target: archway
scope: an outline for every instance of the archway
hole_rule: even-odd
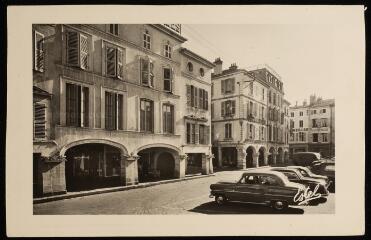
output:
[[[255,155],[255,151],[254,147],[250,146],[246,149],[246,167],[249,168],[254,167],[253,159],[254,153]]]
[[[79,145],[74,145],[63,152],[66,158],[65,174],[66,178],[66,187],[67,191],[75,191],[86,190],[105,187],[117,186],[121,185],[121,156],[122,150],[116,147],[110,145],[98,143],[87,143]]]
[[[165,179],[172,178],[174,177],[175,163],[174,157],[169,153],[167,152],[163,152],[158,156],[157,163],[157,167],[159,171],[160,175],[160,177]]]
[[[264,147],[260,147],[259,150],[259,156],[258,160],[259,162],[259,166],[263,166],[265,165],[264,161],[265,157],[266,152],[265,154],[265,149]]]
[[[275,164],[274,161],[275,156],[274,156],[276,152],[275,151],[274,147],[271,147],[269,150],[268,163],[269,165],[273,165]]]

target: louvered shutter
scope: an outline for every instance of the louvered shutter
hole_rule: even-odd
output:
[[[44,70],[44,35],[40,33],[36,32],[35,31],[34,42],[34,66],[35,70],[37,70],[43,72]]]
[[[194,87],[194,100],[193,98],[194,102],[194,107],[197,108],[198,106],[198,88]]]
[[[150,86],[152,86],[153,88],[154,84],[154,75],[153,71],[154,69],[154,65],[153,61],[150,61],[149,64],[149,80]]]
[[[221,102],[221,115],[224,116],[225,116],[225,103],[227,102]]]
[[[83,118],[83,122],[82,126],[85,127],[89,127],[89,88],[87,87],[83,87]]]
[[[191,99],[192,101],[191,96],[191,85],[186,85],[186,89],[187,93],[186,91],[187,97],[187,106],[191,106]]]
[[[45,128],[46,120],[46,114],[45,105],[36,103],[35,105],[34,103],[34,138],[39,138],[37,139],[44,138],[45,138],[46,134],[46,126]]]
[[[123,66],[123,50],[119,48],[117,48],[116,51],[117,51],[116,56],[117,54],[117,78],[122,79],[123,79],[123,71],[124,73]]]
[[[116,49],[112,47],[108,46],[106,46],[106,75],[110,77],[116,77]]]
[[[203,103],[204,105],[203,93],[203,89],[199,89],[199,108],[202,109],[204,108],[203,105],[204,107]]]
[[[207,110],[208,110],[208,91],[204,91],[204,95],[205,99],[204,102],[205,106],[204,109]]]
[[[141,58],[140,61],[141,77],[141,83],[144,85],[148,85],[149,73],[149,64],[148,60],[147,60],[143,58]]]
[[[67,40],[67,64],[73,66],[78,66],[79,64],[79,35],[77,32],[69,31],[66,36]]]
[[[221,83],[221,93],[224,94],[225,92],[225,86],[226,80],[222,80]]]
[[[174,84],[173,86],[174,82],[174,70],[175,69],[171,68],[170,77],[170,92],[173,92],[173,88]]]
[[[206,142],[206,144],[209,144],[210,142],[210,126],[206,126],[205,136]]]
[[[89,50],[88,39],[86,36],[82,35],[80,35],[80,67],[83,69],[88,69],[88,54]]]
[[[236,102],[235,101],[231,101],[231,105],[229,106],[231,106],[231,110],[230,112],[233,116],[235,113],[235,104]]]
[[[231,87],[230,90],[231,88],[231,93],[234,93],[235,91],[235,79],[234,78],[230,80]]]

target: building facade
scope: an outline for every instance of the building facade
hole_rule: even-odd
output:
[[[213,152],[215,157],[214,164],[219,167],[229,166],[241,169],[266,165],[274,165],[278,163],[283,163],[288,160],[288,129],[286,124],[288,118],[284,111],[288,107],[288,102],[284,100],[283,83],[276,78],[272,78],[273,75],[267,66],[248,71],[244,69],[239,69],[236,64],[232,64],[228,69],[223,70],[222,65],[222,61],[219,57],[214,63],[216,65],[212,77],[212,128]]]
[[[328,99],[324,100],[321,98],[311,94],[309,104],[305,101],[300,105],[292,106],[289,111],[290,117],[290,138],[289,142],[290,146],[290,154],[297,152],[317,152],[321,153],[321,156],[327,158],[331,158],[335,156],[335,99]]]
[[[196,82],[202,85],[203,91],[210,92],[210,70],[213,64],[200,57],[192,56],[190,51],[182,50],[181,46],[186,40],[181,34],[181,26],[172,24],[104,24],[96,25],[76,24],[46,25],[33,25],[33,43],[34,127],[34,195],[52,194],[111,186],[130,185],[142,182],[185,177],[189,149],[185,148],[187,120],[183,117],[187,107],[187,85]],[[206,132],[202,139],[202,146],[196,152],[202,154],[201,173],[206,174],[211,173],[210,150],[206,126],[210,126],[209,110],[203,112],[205,120],[201,131]],[[190,75],[197,80],[185,80],[186,63],[191,62],[204,71],[202,77]],[[211,102],[203,96],[203,102]],[[207,93],[203,95],[209,97]]]

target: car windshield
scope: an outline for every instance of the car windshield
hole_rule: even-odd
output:
[[[309,177],[310,176],[308,172],[304,169],[299,169],[299,172],[305,177]]]
[[[290,180],[298,180],[299,178],[295,172],[283,172],[284,175]]]

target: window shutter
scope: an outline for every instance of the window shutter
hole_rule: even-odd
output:
[[[198,106],[198,88],[194,87],[194,107],[197,108]]]
[[[221,83],[221,93],[224,94],[225,92],[225,86],[226,80],[222,80]]]
[[[206,126],[205,137],[204,137],[206,141],[206,144],[209,144],[210,142],[210,126]]]
[[[106,72],[107,76],[112,77],[116,77],[116,49],[112,47],[106,46]]]
[[[192,101],[191,96],[191,85],[186,85],[187,91],[186,89],[187,93],[186,91],[187,97],[187,106],[191,106],[191,99]]]
[[[80,67],[83,69],[88,69],[88,51],[89,53],[88,38],[86,36],[82,35],[80,35]]]
[[[228,124],[225,124],[225,138],[228,138]]]
[[[123,130],[123,96],[122,94],[118,94],[118,108],[117,106],[118,111],[117,116],[118,114],[118,128],[119,130]]]
[[[204,108],[204,100],[203,93],[203,89],[199,89],[199,108],[202,109]]]
[[[35,105],[34,103],[34,138],[45,138],[46,134],[46,125],[45,127],[46,119],[46,114],[45,105],[36,103]]]
[[[66,36],[67,40],[67,64],[73,66],[78,66],[79,64],[79,35],[77,32],[69,31]]]
[[[151,87],[155,86],[154,85],[154,75],[153,71],[154,69],[154,65],[153,61],[150,60],[149,63],[149,80],[148,80]]]
[[[116,56],[117,54],[117,78],[122,79],[123,79],[123,50],[119,48],[117,48],[116,51],[117,51]]]
[[[35,31],[34,40],[34,68],[35,70],[43,72],[44,70],[44,35],[40,33],[36,32]]]
[[[205,99],[204,102],[205,106],[204,109],[207,110],[208,110],[208,91],[204,91],[204,95]]]
[[[147,60],[143,58],[140,58],[140,62],[141,76],[141,81],[143,85],[148,85],[149,73],[149,67],[148,63],[149,64]]]
[[[230,80],[231,88],[231,93],[234,93],[235,91],[235,79],[234,78]]]
[[[221,102],[221,115],[224,116],[225,116],[225,103],[227,102]]]
[[[172,85],[173,87],[174,79],[174,69],[173,68],[169,69],[171,70],[170,75],[170,92],[173,92]]]
[[[230,111],[233,116],[235,113],[235,101],[231,101],[231,111]]]
[[[84,98],[83,105],[83,127],[89,127],[89,88],[87,87],[83,87],[83,100]]]

